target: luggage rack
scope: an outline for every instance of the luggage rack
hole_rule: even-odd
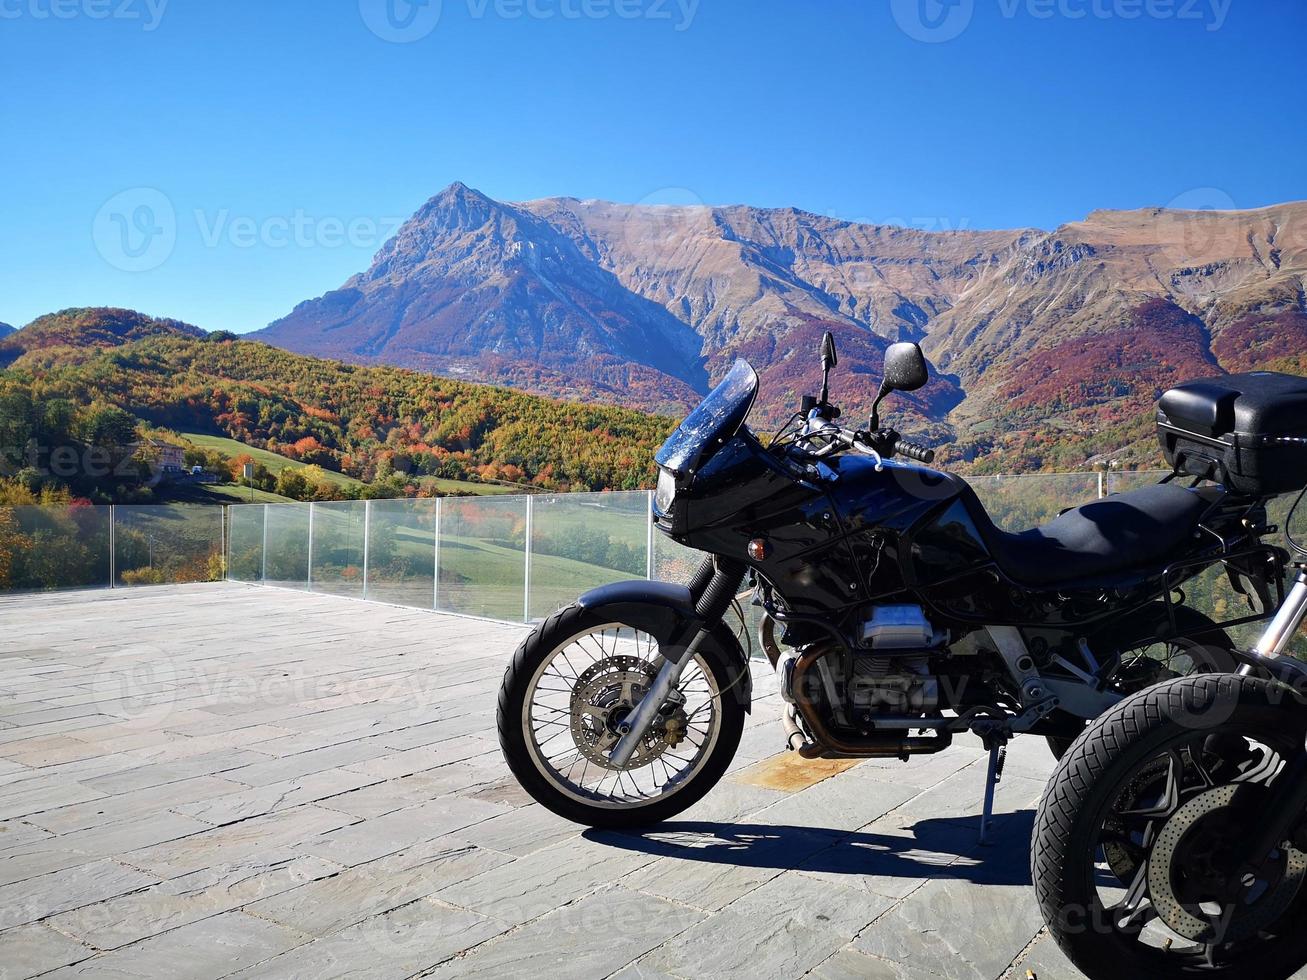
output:
[[[1285,598],[1286,571],[1290,557],[1284,549],[1261,541],[1234,548],[1220,536],[1200,525],[1201,529],[1221,541],[1221,552],[1180,560],[1167,565],[1162,574],[1163,598],[1172,635],[1179,632],[1175,608],[1184,603],[1186,597],[1181,585],[1203,571],[1218,564],[1224,566],[1231,585],[1236,594],[1250,600],[1253,594],[1238,580],[1240,575],[1249,579],[1261,608],[1260,612],[1220,622],[1213,628],[1226,628],[1264,621],[1272,617]],[[1175,597],[1177,591],[1181,594],[1178,602]]]

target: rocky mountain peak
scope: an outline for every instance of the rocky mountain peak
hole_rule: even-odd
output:
[[[1175,378],[1234,365],[1269,364],[1294,353],[1287,339],[1307,334],[1301,300],[1307,269],[1307,202],[1249,211],[1101,210],[1049,232],[1035,229],[933,231],[853,222],[789,208],[633,205],[563,197],[505,204],[457,182],[428,201],[378,253],[372,267],[336,291],[302,304],[262,333],[263,339],[296,350],[364,361],[381,361],[558,395],[601,398],[676,413],[693,404],[737,355],[751,358],[763,378],[761,417],[783,417],[817,382],[816,344],[827,329],[840,340],[845,408],[860,414],[871,400],[887,343],[917,339],[936,364],[937,383],[899,405],[944,436],[988,442],[974,432],[1003,432],[1067,414],[1077,400],[1092,413],[1136,411]],[[1135,350],[1135,360],[1111,353]]]

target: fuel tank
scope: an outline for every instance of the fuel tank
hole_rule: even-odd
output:
[[[928,530],[957,501],[963,485],[957,479],[924,467],[886,461],[879,470],[872,458],[849,453],[804,466],[773,456],[746,431],[728,441],[698,473],[692,486],[685,491],[686,532],[677,539],[695,549],[745,560],[763,574],[795,613],[826,616],[839,609],[903,591],[911,568],[911,543],[915,535]],[[973,542],[949,539],[948,547],[960,547],[963,561],[984,559],[983,547],[972,556]],[[763,542],[764,557],[749,556],[747,549],[750,541]]]

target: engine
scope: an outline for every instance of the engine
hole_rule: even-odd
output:
[[[847,683],[848,701],[856,713],[917,714],[935,710],[939,702],[939,681],[929,672],[929,659],[924,655],[858,655],[853,658],[853,672]]]
[[[947,637],[938,636],[920,606],[914,605],[875,606],[862,628],[863,645],[872,647],[874,653],[854,656],[852,675],[848,680],[849,701],[856,711],[902,714],[922,713],[935,710],[939,703],[939,682],[930,672],[929,658],[925,651],[942,646]]]
[[[797,688],[786,682],[782,689],[789,701],[797,693],[798,699],[816,707],[838,727],[864,729],[881,716],[918,716],[938,710],[940,703],[940,682],[931,670],[931,655],[944,647],[948,637],[936,633],[920,606],[874,606],[861,628],[862,648],[849,655],[840,647],[811,647],[786,665],[786,676],[799,681]]]

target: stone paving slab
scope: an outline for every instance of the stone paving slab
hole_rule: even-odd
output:
[[[935,757],[806,769],[784,754],[775,679],[763,664],[756,670],[754,711],[730,775],[703,800],[677,819],[643,832],[597,832],[562,821],[530,801],[507,773],[494,735],[494,698],[505,661],[524,634],[522,627],[321,595],[233,584],[54,594],[0,600],[0,980],[32,976],[241,977],[877,977],[918,980],[958,977],[1068,979],[1076,975],[1039,928],[1025,862],[1032,810],[1052,763],[1040,739],[1018,740],[998,794],[998,842],[982,849],[975,840],[985,757],[969,737]]]

